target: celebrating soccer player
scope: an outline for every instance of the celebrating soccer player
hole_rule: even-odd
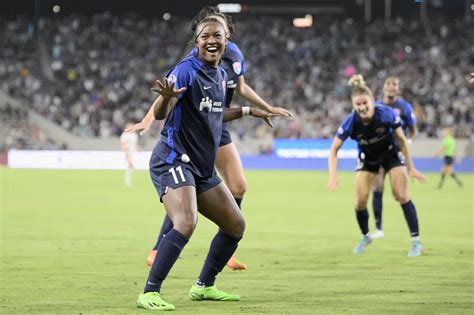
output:
[[[249,107],[225,109],[227,75],[219,65],[227,42],[225,26],[216,18],[206,18],[197,25],[194,36],[197,52],[191,55],[173,68],[163,83],[158,81],[154,90],[161,95],[154,102],[154,117],[159,120],[166,118],[161,139],[154,148],[150,161],[150,172],[153,183],[173,224],[173,228],[160,243],[158,248],[159,254],[153,262],[143,293],[139,295],[137,306],[152,310],[173,310],[175,306],[164,301],[160,294],[162,284],[191,236],[196,226],[198,209],[203,215],[218,225],[219,230],[212,241],[207,257],[196,284],[192,286],[189,295],[192,300],[239,301],[239,296],[221,291],[214,285],[217,274],[221,271],[236,249],[245,229],[245,222],[231,193],[217,175],[214,166],[216,155],[222,132],[223,122],[249,115],[262,118],[271,125],[269,118],[275,115]]]
[[[349,82],[352,87],[351,97],[353,110],[338,129],[331,148],[328,160],[329,168],[329,177],[327,189],[332,192],[338,184],[337,171],[337,153],[345,140],[349,137],[355,140],[358,144],[359,151],[356,170],[356,216],[362,235],[360,243],[354,248],[353,253],[358,254],[365,252],[368,245],[372,242],[369,232],[369,214],[367,210],[367,203],[380,167],[381,167],[389,174],[394,196],[402,207],[412,240],[412,244],[407,256],[418,256],[422,254],[423,248],[419,239],[419,228],[416,208],[408,194],[406,172],[412,178],[422,182],[426,180],[423,174],[416,170],[410,157],[405,136],[401,127],[401,120],[391,107],[380,105],[375,106],[372,92],[366,85],[361,75],[354,75]]]

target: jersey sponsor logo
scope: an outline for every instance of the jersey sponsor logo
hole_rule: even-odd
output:
[[[384,127],[379,127],[375,129],[376,134],[381,135],[379,134],[383,134],[386,130],[386,128]]]
[[[208,97],[203,97],[201,100],[199,108],[200,111],[213,112],[217,112],[215,113],[222,112],[223,112],[222,103],[223,102],[214,102]]]
[[[234,62],[232,65],[234,72],[238,75],[240,75],[242,71],[242,66],[240,62]]]
[[[212,107],[212,100],[209,99],[209,97],[205,97],[207,98],[202,98],[201,102],[200,103],[199,109],[200,111],[207,110],[208,112],[211,111]]]

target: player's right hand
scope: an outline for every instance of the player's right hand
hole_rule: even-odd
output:
[[[413,182],[415,178],[416,180],[420,181],[418,182],[424,183],[428,180],[427,179],[424,174],[420,172],[416,169],[414,168],[412,168],[408,170],[408,174],[412,180]]]
[[[129,127],[124,130],[126,132],[133,132],[140,131],[140,136],[144,135],[150,128],[152,123],[143,122],[143,121]]]
[[[170,99],[177,96],[185,91],[186,91],[186,87],[183,87],[177,90],[175,90],[175,82],[172,82],[170,86],[167,78],[164,79],[164,84],[159,80],[156,81],[156,86],[150,89],[154,92],[158,93],[164,97],[162,98],[169,99]]]
[[[327,188],[326,188],[328,192],[332,192],[333,191],[339,186],[339,182],[337,178],[335,177],[330,177],[327,184]]]

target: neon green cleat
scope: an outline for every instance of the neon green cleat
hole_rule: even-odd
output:
[[[160,293],[156,292],[148,292],[139,295],[137,302],[138,307],[144,308],[149,310],[164,311],[170,311],[175,309],[175,306],[164,301],[161,296]]]
[[[208,300],[215,301],[240,301],[240,295],[231,294],[224,292],[220,290],[215,286],[207,287],[200,287],[193,285],[190,290],[189,295],[191,300],[198,301]]]

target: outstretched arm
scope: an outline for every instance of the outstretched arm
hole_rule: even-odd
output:
[[[224,122],[227,122],[244,117],[249,115],[255,117],[263,119],[269,126],[273,128],[273,125],[270,119],[272,117],[279,116],[276,114],[274,114],[262,111],[256,108],[247,107],[244,107],[240,108],[226,108],[224,112]]]
[[[284,116],[288,117],[292,116],[292,113],[284,108],[280,107],[274,107],[270,105],[264,100],[246,83],[243,75],[239,76],[236,90],[237,94],[249,102],[256,107],[267,112],[280,115],[280,116]]]
[[[330,192],[334,191],[335,189],[339,184],[338,178],[337,175],[337,154],[339,150],[344,142],[343,140],[336,136],[334,139],[329,153],[328,160],[329,177],[327,185],[327,190]]]

